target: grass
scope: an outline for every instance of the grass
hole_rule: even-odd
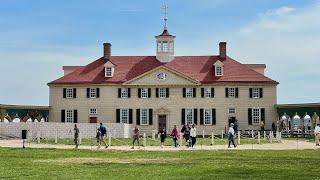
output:
[[[131,145],[132,143],[132,139],[130,138],[112,138],[111,143],[114,146],[122,146]],[[197,145],[211,145],[211,138],[197,138]],[[242,138],[241,140],[241,144],[258,144],[258,140],[257,139],[247,138]],[[158,139],[154,140],[151,138],[147,138],[146,145],[149,146],[159,146],[160,144],[160,140]],[[58,139],[58,144],[73,145],[74,143],[73,139]],[[82,145],[96,145],[96,139],[82,139]],[[214,144],[217,145],[222,145],[227,144],[227,139],[222,139],[218,138],[214,140]],[[53,139],[43,139],[39,142],[49,144],[55,144],[55,140]],[[166,147],[167,146],[172,146],[173,142],[171,138],[167,138],[165,142]],[[269,141],[262,138],[261,140],[261,144],[271,143]],[[140,138],[140,139],[140,144],[142,144],[144,139]],[[237,143],[237,139],[235,139],[235,143]],[[183,144],[185,144],[185,141],[183,141]],[[106,141],[108,142],[107,138]]]
[[[168,152],[156,152],[136,151],[132,152],[112,151],[69,150],[43,149],[26,149],[0,148],[0,179],[319,179],[320,175],[317,166],[320,161],[319,150],[299,150],[277,151],[248,150],[244,151],[228,151],[224,150],[218,151],[190,151]]]

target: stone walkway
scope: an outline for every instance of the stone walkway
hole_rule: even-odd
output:
[[[81,145],[80,144],[79,149],[94,150],[109,150],[132,151],[142,150],[149,151],[168,151],[191,150],[224,150],[228,149],[233,150],[279,150],[312,149],[319,149],[320,147],[315,145],[314,143],[302,140],[297,141],[295,140],[283,140],[282,143],[264,144],[258,145],[260,144],[250,144],[240,145],[236,148],[227,148],[227,145],[223,145],[205,146],[197,145],[193,148],[182,147],[176,148],[168,146],[162,148],[158,146],[151,146],[143,147],[132,149],[128,146],[111,146],[107,149],[103,147],[99,149],[95,146]],[[25,143],[26,148],[45,148],[66,149],[72,149],[75,147],[72,145],[50,144]],[[21,148],[22,146],[22,140],[0,140],[0,147],[4,147]]]

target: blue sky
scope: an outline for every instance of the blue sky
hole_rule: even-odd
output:
[[[162,13],[161,8],[163,0],[57,0],[53,1],[33,0],[26,1],[18,0],[0,0],[0,60],[1,74],[0,103],[48,105],[48,88],[46,83],[63,75],[62,65],[84,65],[102,56],[102,42],[112,42],[112,55],[155,55],[155,43],[154,36],[160,33],[162,29]],[[265,63],[267,67],[267,76],[279,81],[278,92],[278,103],[320,102],[320,68],[320,0],[314,0],[172,0],[168,0],[169,10],[169,31],[176,36],[176,55],[213,55],[218,53],[218,41],[228,41],[228,55],[243,63]]]

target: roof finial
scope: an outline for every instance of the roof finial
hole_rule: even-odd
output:
[[[167,30],[167,26],[168,16],[168,6],[165,1],[162,8],[164,15],[164,30]]]

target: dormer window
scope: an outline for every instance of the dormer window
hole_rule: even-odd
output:
[[[215,69],[215,76],[223,76],[223,67],[221,66],[216,66]]]
[[[105,67],[105,77],[112,77],[113,75],[113,67]]]

